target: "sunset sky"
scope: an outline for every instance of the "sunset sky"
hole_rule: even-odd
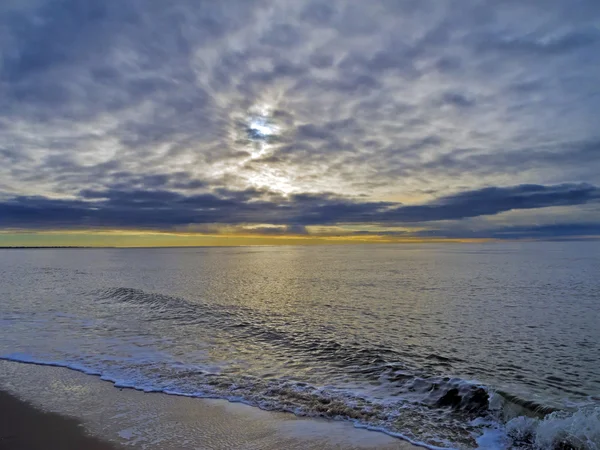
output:
[[[175,0],[2,0],[0,10],[0,245],[233,245],[256,243],[418,242],[436,240],[589,238],[600,234],[600,1],[532,0],[528,1],[322,0]]]

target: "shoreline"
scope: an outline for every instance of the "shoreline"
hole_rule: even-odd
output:
[[[2,360],[0,364],[0,409],[12,411],[14,404],[19,413],[2,418],[0,450],[41,450],[47,448],[105,450],[117,450],[124,447],[164,450],[187,449],[236,449],[240,448],[274,450],[284,448],[291,450],[375,449],[390,450],[408,450],[420,448],[405,441],[380,432],[359,428],[348,422],[294,416],[290,413],[266,411],[240,403],[179,396],[119,388],[99,378],[65,368],[18,363]]]

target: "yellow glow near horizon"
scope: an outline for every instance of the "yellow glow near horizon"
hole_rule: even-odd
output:
[[[78,230],[74,231],[44,231],[34,232],[8,231],[0,232],[0,247],[68,247],[72,246],[89,247],[179,247],[212,246],[280,245],[321,245],[344,244],[399,243],[442,243],[483,242],[488,240],[480,239],[426,239],[414,237],[399,237],[380,235],[363,235],[359,236],[345,235],[279,235],[275,236],[256,234],[202,234],[196,233],[119,230]]]

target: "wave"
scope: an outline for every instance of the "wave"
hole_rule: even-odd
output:
[[[505,426],[506,434],[515,445],[525,449],[558,449],[562,450],[575,449],[596,450],[600,448],[600,407],[589,406],[581,408],[574,412],[558,411],[553,412],[541,419],[519,416],[509,421]]]
[[[522,398],[516,395],[503,391],[496,391],[496,394],[502,398],[503,402],[502,410],[505,415],[504,418],[509,420],[511,412],[515,416],[522,415],[531,416],[539,418],[542,418],[552,413],[560,411],[556,408],[530,400]]]
[[[446,446],[442,447],[423,442],[409,435],[388,429],[378,421],[368,419],[381,419],[383,413],[375,408],[361,408],[360,399],[353,399],[358,402],[344,402],[341,398],[336,398],[325,391],[303,383],[282,382],[269,384],[263,388],[262,396],[255,392],[243,395],[244,387],[234,382],[216,378],[205,385],[202,390],[179,389],[175,386],[166,386],[162,384],[154,384],[148,380],[124,378],[116,374],[88,367],[84,364],[39,359],[26,354],[0,355],[0,360],[43,366],[61,367],[96,376],[105,381],[113,383],[115,387],[135,389],[145,392],[158,392],[170,395],[201,398],[222,399],[234,402],[240,402],[266,410],[288,412],[301,416],[326,418],[334,420],[347,420],[359,427],[382,432],[407,441],[418,446],[435,450],[447,450],[453,447]],[[214,390],[206,389],[207,385],[215,386]],[[273,401],[275,397],[279,398],[277,402]],[[259,379],[254,382],[260,383]]]
[[[573,412],[555,411],[543,417],[517,416],[505,423],[497,421],[489,414],[479,416],[469,423],[472,435],[465,434],[464,423],[458,422],[451,415],[439,413],[454,408],[461,410],[473,400],[478,407],[488,389],[455,379],[442,389],[443,395],[437,395],[438,414],[432,414],[430,409],[409,408],[405,405],[381,405],[370,403],[368,399],[357,397],[347,392],[337,392],[300,383],[281,380],[264,381],[247,377],[245,385],[239,380],[228,379],[201,371],[182,372],[169,383],[158,383],[154,380],[130,376],[125,378],[119,374],[91,367],[86,364],[44,360],[24,354],[1,355],[2,360],[46,366],[63,367],[99,377],[103,380],[111,382],[118,388],[130,388],[146,392],[154,392],[191,397],[223,399],[234,402],[241,402],[267,410],[289,412],[297,415],[349,421],[360,427],[383,432],[422,447],[433,449],[468,448],[511,448],[527,450],[551,449],[556,450],[596,450],[600,448],[600,407],[589,405]],[[416,436],[410,429],[410,424],[419,424],[420,428],[427,428],[427,423],[435,423],[431,431],[440,435]],[[189,384],[177,383],[175,379],[196,378],[196,390]],[[466,398],[458,401],[456,393],[467,393]],[[489,434],[494,434],[493,443],[489,444]],[[462,385],[462,389],[451,386]]]
[[[318,369],[320,377],[304,379],[276,372],[267,377],[252,371],[223,367],[213,371],[210,361],[169,359],[161,349],[148,356],[156,341],[143,341],[145,356],[133,353],[120,359],[96,353],[85,356],[76,348],[74,353],[54,357],[20,353],[0,354],[0,359],[34,364],[59,366],[98,376],[118,386],[177,395],[223,399],[242,402],[265,409],[290,412],[299,415],[350,421],[357,426],[381,431],[429,448],[446,448],[599,449],[598,409],[583,408],[575,411],[563,411],[494,389],[481,383],[456,377],[444,376],[443,372],[451,372],[455,359],[432,353],[417,356],[410,348],[395,350],[376,343],[343,341],[339,332],[313,329],[274,312],[267,317],[242,306],[207,304],[178,297],[120,287],[94,292],[93,297],[110,318],[116,313],[133,315],[136,321],[149,321],[142,328],[167,320],[169,329],[181,329],[183,325],[193,325],[192,330],[207,330],[212,337],[221,332],[228,346],[232,342],[254,342],[263,353],[275,353],[284,360],[303,363],[313,373]],[[110,329],[111,349],[118,349],[118,333]],[[117,310],[104,310],[109,305]],[[177,352],[186,348],[182,343]]]
[[[321,329],[317,335],[305,332],[309,325],[304,323],[289,323],[284,315],[279,319],[275,312],[270,312],[268,319],[255,311],[241,306],[207,304],[197,301],[192,301],[179,297],[149,292],[138,289],[118,287],[107,289],[93,293],[99,300],[118,302],[142,308],[147,312],[156,314],[150,320],[165,319],[177,320],[185,323],[206,322],[237,334],[241,338],[261,341],[273,348],[284,348],[286,353],[290,351],[306,355],[311,360],[334,362],[337,368],[342,368],[352,373],[367,375],[373,379],[384,377],[392,381],[402,379],[402,371],[410,370],[414,374],[421,372],[423,367],[415,367],[412,361],[422,359],[424,368],[429,366],[428,361],[433,361],[432,367],[441,365],[448,366],[455,360],[432,354],[424,357],[406,347],[400,351],[376,344],[368,345],[364,342],[340,342],[330,333]]]

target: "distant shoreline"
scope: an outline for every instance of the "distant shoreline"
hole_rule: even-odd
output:
[[[37,246],[0,246],[0,250],[28,250],[51,249],[165,249],[220,248],[259,247],[306,247],[325,246],[380,245],[418,245],[441,244],[491,244],[514,243],[522,244],[529,243],[549,243],[572,242],[581,242],[600,241],[600,236],[581,236],[579,237],[566,237],[547,239],[510,239],[496,240],[492,239],[475,242],[469,242],[441,240],[437,240],[414,242],[330,242],[307,244],[301,243],[291,244],[287,243],[283,244],[249,244],[227,245],[168,245],[146,246]]]
[[[0,246],[0,250],[15,249],[80,249],[101,248],[119,248],[117,247],[103,247],[83,246]]]

